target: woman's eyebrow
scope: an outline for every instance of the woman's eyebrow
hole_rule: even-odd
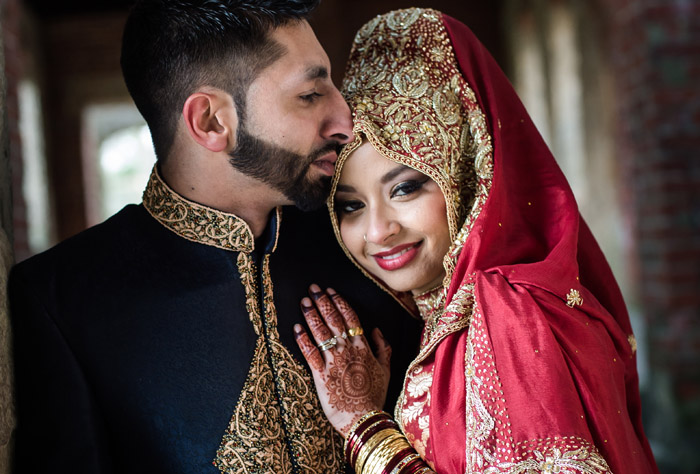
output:
[[[385,184],[389,182],[404,172],[413,169],[403,164],[399,164],[399,165],[388,172],[380,178],[380,183]]]
[[[356,190],[353,186],[342,184],[338,184],[336,188],[336,191],[341,192],[346,192],[350,193],[352,192],[356,192]]]
[[[410,171],[414,169],[402,164],[400,164],[389,171],[380,178],[380,183],[385,184],[389,182],[406,171]],[[339,192],[356,192],[356,189],[352,186],[345,184],[341,184],[339,183],[335,189]]]

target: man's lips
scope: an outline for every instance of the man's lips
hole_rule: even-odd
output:
[[[324,174],[328,176],[332,176],[334,172],[335,168],[335,164],[337,160],[337,155],[335,151],[332,151],[328,153],[315,160],[312,164],[321,170]]]
[[[371,255],[382,269],[390,271],[399,269],[406,265],[415,258],[423,241],[419,241],[411,243],[399,245],[387,251],[379,252]]]

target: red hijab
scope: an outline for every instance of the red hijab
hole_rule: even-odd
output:
[[[433,10],[411,9],[376,17],[357,34],[344,87],[353,111],[358,139],[339,157],[338,170],[364,137],[386,157],[420,170],[438,182],[445,193],[454,245],[445,261],[447,276],[435,321],[428,321],[420,354],[408,372],[396,415],[410,439],[437,472],[553,472],[568,467],[573,472],[658,473],[642,427],[634,339],[626,308],[609,266],[581,216],[570,187],[504,73],[470,30],[462,23]],[[428,114],[419,123],[435,123],[444,128],[445,154],[426,157],[426,147],[416,143],[416,127],[387,122],[387,109],[395,120],[397,103],[429,103],[418,85],[410,94],[402,84],[424,80],[428,91],[440,89],[435,80],[449,81],[461,105],[461,119],[440,123],[446,113]],[[409,77],[401,59],[422,65],[415,69],[426,78]],[[383,74],[395,83],[393,89],[371,78]],[[416,389],[429,376],[430,383],[422,392]],[[474,171],[466,179],[460,170],[465,167]],[[433,109],[442,103],[433,92]],[[469,130],[471,140],[464,140],[462,130]],[[474,205],[466,206],[465,196],[470,196]],[[422,412],[410,413],[419,404]],[[466,194],[460,186],[472,186]]]

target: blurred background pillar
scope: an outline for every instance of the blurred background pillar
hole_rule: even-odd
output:
[[[10,463],[13,433],[15,422],[13,409],[11,352],[10,333],[6,292],[7,275],[13,262],[13,254],[11,242],[13,233],[12,216],[12,198],[11,145],[10,134],[13,127],[11,123],[14,111],[8,103],[8,96],[12,101],[12,58],[5,60],[5,41],[12,41],[13,34],[12,21],[16,12],[11,9],[17,5],[9,5],[11,1],[0,4],[0,65],[4,73],[0,75],[0,474],[10,474]]]

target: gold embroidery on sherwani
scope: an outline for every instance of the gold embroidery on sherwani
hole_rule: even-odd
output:
[[[222,472],[239,474],[285,474],[294,472],[337,473],[344,469],[341,439],[324,416],[309,371],[280,343],[269,268],[269,256],[265,256],[261,270],[263,287],[259,289],[259,275],[250,253],[254,247],[253,234],[245,221],[236,216],[192,202],[180,196],[162,181],[155,166],[143,197],[143,206],[161,224],[178,235],[191,241],[227,250],[238,252],[237,266],[246,297],[245,306],[255,332],[258,337],[249,372],[214,462]],[[275,248],[278,241],[282,210],[278,207],[276,218]],[[261,311],[259,299],[262,293],[264,315]]]
[[[143,204],[146,210],[159,222],[167,228],[185,239],[227,250],[249,252],[253,250],[254,240],[252,232],[245,221],[237,216],[204,206],[186,199],[175,192],[162,180],[157,170],[155,165],[143,195]],[[278,218],[281,211],[278,209]]]
[[[336,473],[343,470],[342,441],[324,416],[310,374],[289,352],[279,341],[276,311],[273,299],[273,289],[269,271],[269,256],[264,257],[262,271],[264,316],[260,311],[258,300],[257,270],[249,254],[240,253],[238,257],[238,268],[246,293],[246,306],[258,338],[255,353],[249,374],[215,460],[217,467],[224,473],[244,473],[248,474],[277,473],[284,474],[294,472],[294,465],[298,467],[297,472]],[[290,448],[293,459],[288,458]]]
[[[476,303],[474,303],[465,354],[466,410],[466,449],[467,473],[511,474],[548,473],[612,474],[609,467],[594,445],[585,439],[574,436],[559,436],[515,442],[511,434],[509,416],[500,381],[495,364],[491,345],[483,317]]]

